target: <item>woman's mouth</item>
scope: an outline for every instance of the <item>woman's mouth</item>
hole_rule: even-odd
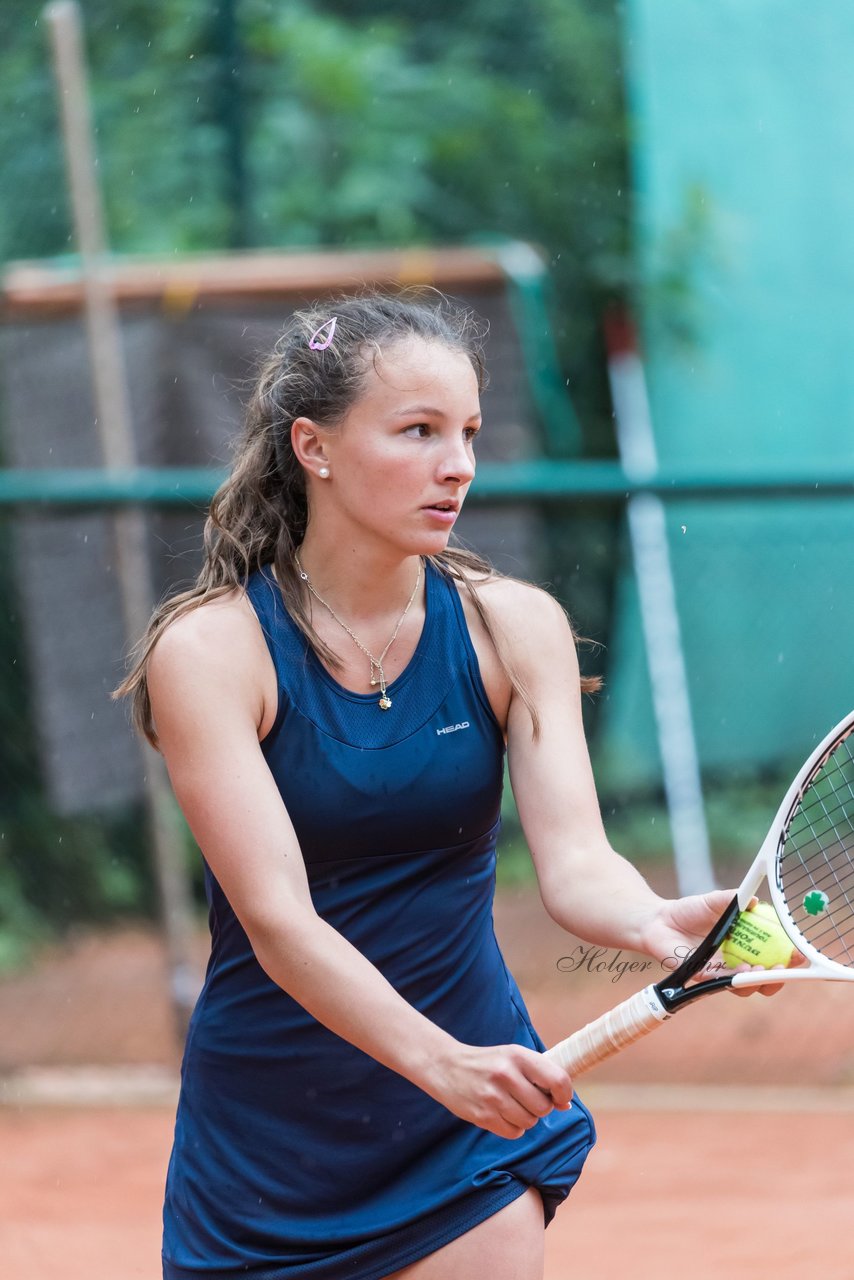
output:
[[[445,523],[450,524],[454,522],[458,514],[458,504],[453,501],[435,503],[424,508],[423,509],[433,517]]]

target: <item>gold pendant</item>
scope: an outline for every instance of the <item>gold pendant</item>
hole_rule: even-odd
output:
[[[384,693],[380,699],[378,704],[380,708],[384,710],[388,710],[392,705],[392,700]]]

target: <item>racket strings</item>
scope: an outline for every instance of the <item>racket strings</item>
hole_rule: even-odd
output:
[[[850,728],[813,774],[791,816],[778,853],[779,882],[792,918],[807,941],[827,958],[847,966],[854,966],[854,751]]]

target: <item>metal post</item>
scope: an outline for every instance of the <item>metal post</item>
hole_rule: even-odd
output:
[[[711,860],[681,634],[662,499],[653,493],[635,493],[627,500],[627,517],[640,603],[641,616],[679,889],[682,894],[705,892],[716,884]],[[628,317],[612,317],[607,329],[608,365],[620,455],[624,469],[630,478],[638,482],[656,475],[658,464],[643,368]]]

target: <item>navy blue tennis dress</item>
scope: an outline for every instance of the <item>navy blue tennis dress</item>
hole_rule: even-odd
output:
[[[498,1211],[533,1185],[542,1193],[547,1223],[572,1187],[595,1137],[590,1115],[576,1097],[570,1111],[554,1111],[517,1140],[503,1139],[457,1117],[421,1090],[320,1024],[266,975],[215,878],[205,867],[213,950],[188,1035],[164,1212],[164,1277],[168,1280],[246,1280],[377,1280],[433,1251]],[[275,664],[279,689],[278,715],[261,746],[298,835],[317,912],[374,963],[404,998],[462,1042],[478,1045],[513,1043],[544,1049],[494,938],[492,913],[505,743],[484,691],[456,586],[427,562],[425,625],[412,661],[388,689],[393,707],[381,711],[377,695],[346,691],[327,673],[289,617],[269,567],[252,575],[247,588]]]

